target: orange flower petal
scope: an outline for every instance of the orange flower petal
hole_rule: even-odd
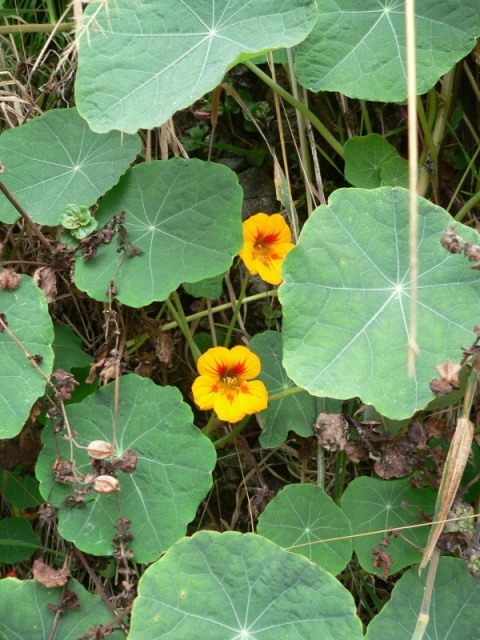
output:
[[[253,275],[259,274],[266,282],[276,285],[282,283],[281,267],[286,254],[295,246],[291,242],[291,232],[283,217],[279,214],[267,215],[263,213],[259,213],[246,220],[243,224],[244,243],[239,253],[249,272]],[[262,245],[262,251],[258,250],[258,245]]]
[[[258,356],[246,347],[240,345],[233,347],[230,351],[230,356],[234,365],[232,373],[239,376],[245,380],[249,380],[258,376],[261,370],[261,363]]]
[[[214,409],[219,419],[234,423],[239,421],[247,415],[255,413],[266,408],[268,403],[268,396],[267,391],[264,385],[261,381],[253,381],[244,383],[241,391],[235,395],[219,394],[215,401]]]
[[[241,390],[238,396],[237,395],[238,402],[245,414],[252,414],[266,409],[268,405],[268,392],[263,382],[259,380],[254,380],[247,383]]]
[[[192,393],[195,402],[201,410],[208,410],[213,408],[219,393],[218,379],[208,376],[199,376],[194,380],[192,387]]]
[[[230,364],[230,350],[224,347],[216,347],[208,349],[203,355],[201,355],[197,362],[197,369],[200,375],[206,375],[214,377],[218,377],[221,373],[227,369]]]

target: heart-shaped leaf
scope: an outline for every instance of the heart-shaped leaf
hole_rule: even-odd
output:
[[[75,108],[52,110],[22,126],[5,131],[0,137],[0,161],[3,166],[2,181],[34,221],[40,224],[53,226],[59,224],[59,217],[66,205],[71,204],[90,206],[102,195],[114,185],[139,153],[141,140],[138,136],[121,136],[117,131],[102,136],[90,130],[86,121],[80,116]],[[2,194],[0,198],[0,221],[12,223],[19,217],[18,212]]]
[[[403,0],[364,0],[360,3],[355,3],[350,0],[318,0],[319,17],[316,26],[296,50],[295,66],[300,82],[314,91],[328,90],[341,92],[348,96],[365,100],[399,102],[405,100],[407,95],[406,72],[405,7]],[[440,3],[436,0],[423,0],[416,3],[415,12],[417,79],[417,93],[422,94],[429,90],[440,77],[471,51],[480,32],[480,13],[478,9],[478,0],[468,0]]]
[[[106,300],[110,282],[114,280],[118,299],[129,306],[140,307],[157,300],[164,300],[183,282],[195,282],[224,273],[230,266],[242,243],[241,209],[242,203],[242,192],[234,172],[224,166],[195,160],[174,159],[166,161],[155,161],[138,165],[126,173],[115,188],[104,197],[97,215],[99,226],[106,224],[117,214],[125,212],[124,235],[118,235],[126,250],[119,252],[119,242],[111,241],[108,245],[102,244],[92,258],[84,259],[81,254],[76,255],[75,284],[96,300]],[[140,250],[141,254],[128,257],[130,250],[134,247]]]
[[[50,429],[44,429],[43,436],[45,446],[41,453],[36,469],[42,495],[60,509],[59,518],[59,534],[86,552],[96,555],[111,555],[114,550],[112,539],[119,532],[113,526],[119,518],[127,518],[132,522],[128,532],[134,535],[130,546],[138,562],[150,562],[155,559],[180,537],[185,534],[187,524],[192,520],[200,501],[206,494],[212,483],[211,473],[216,459],[214,448],[210,440],[192,425],[192,411],[182,400],[180,392],[175,387],[158,387],[149,379],[131,374],[120,379],[118,418],[115,458],[119,458],[130,448],[139,459],[133,473],[115,472],[121,489],[113,495],[102,495],[92,490],[89,484],[75,486],[77,493],[84,501],[82,509],[66,505],[63,500],[72,493],[73,485],[56,483],[51,469],[58,457],[57,450],[65,461],[70,459],[70,443],[53,435]],[[84,447],[96,439],[112,443],[115,406],[115,383],[110,383],[77,404],[69,405],[67,409],[69,421],[77,434],[75,444]],[[94,472],[87,450],[75,446],[74,453],[76,468],[80,475]]]
[[[51,374],[54,356],[52,348],[53,336],[53,328],[45,295],[42,290],[38,288],[30,277],[20,276],[21,280],[17,289],[9,291],[0,291],[0,310],[9,330],[13,333],[13,338],[6,330],[0,331],[0,439],[12,438],[19,433],[27,419],[33,404],[45,391],[46,378]],[[17,342],[15,338],[21,343],[30,356],[34,357],[43,374],[37,369]]]
[[[343,570],[352,557],[352,529],[349,519],[324,490],[313,484],[286,485],[268,505],[259,518],[257,532],[292,552],[303,555],[335,576]]]
[[[311,0],[293,0],[280,4],[274,0],[200,2],[192,0],[117,0],[113,5],[90,3],[85,12],[85,31],[80,33],[79,64],[76,86],[76,99],[79,110],[95,131],[104,132],[114,128],[133,134],[140,128],[149,129],[164,123],[178,110],[187,107],[219,84],[227,70],[240,60],[266,49],[294,46],[304,39],[314,25],[316,14],[315,3]]]
[[[298,245],[287,255],[283,267],[284,282],[279,292],[283,307],[284,365],[289,376],[313,395],[341,398],[361,397],[364,402],[373,404],[382,415],[395,419],[410,417],[418,409],[424,408],[432,398],[428,382],[436,376],[436,366],[450,358],[453,362],[461,360],[462,347],[472,343],[474,326],[478,323],[477,304],[480,275],[462,255],[448,253],[439,242],[448,225],[455,225],[460,236],[469,242],[478,243],[478,235],[473,230],[453,221],[447,212],[422,198],[418,199],[419,214],[417,332],[419,352],[415,365],[415,375],[409,378],[406,365],[411,298],[409,263],[409,237],[408,190],[384,187],[376,190],[340,189],[333,193],[328,205],[318,208],[304,226]]]
[[[355,607],[352,597],[332,575],[297,554],[292,554],[259,535],[228,532],[221,534],[210,531],[202,531],[189,538],[182,539],[167,552],[165,556],[146,570],[139,582],[139,596],[134,602],[129,640],[159,640],[163,638],[211,638],[217,640],[231,640],[243,638],[251,640],[277,640],[281,638],[301,638],[307,640],[323,638],[346,638],[360,640],[363,636],[360,619],[355,615]]]

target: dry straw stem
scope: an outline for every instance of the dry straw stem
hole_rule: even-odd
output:
[[[415,359],[418,354],[418,346],[416,338],[417,330],[417,299],[418,257],[417,251],[418,239],[418,216],[417,183],[418,144],[416,94],[416,59],[415,36],[415,0],[406,0],[405,6],[406,22],[406,41],[407,49],[406,54],[407,72],[408,108],[408,153],[409,175],[409,258],[411,295],[407,363],[409,377],[414,376]]]

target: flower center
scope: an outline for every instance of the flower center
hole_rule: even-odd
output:
[[[223,376],[222,377],[222,381],[225,386],[232,387],[237,387],[238,385],[236,376],[232,376],[227,374]]]

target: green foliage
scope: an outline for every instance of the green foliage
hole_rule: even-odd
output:
[[[138,136],[127,136],[114,132],[101,136],[91,131],[84,119],[79,116],[77,110],[73,109],[52,110],[20,127],[5,131],[0,137],[0,155],[3,167],[2,181],[29,214],[32,219],[40,224],[57,225],[64,208],[72,202],[79,202],[88,207],[96,203],[97,199],[116,183],[140,151],[140,140]],[[11,223],[18,218],[18,213],[7,199],[1,198],[0,203],[0,221]]]
[[[32,525],[26,519],[19,517],[11,517],[0,520],[0,563],[4,563],[11,564],[28,559],[39,547],[40,539],[37,533],[32,530]]]
[[[418,562],[421,558],[421,550],[425,545],[428,534],[428,527],[408,527],[422,523],[422,518],[432,516],[435,506],[436,493],[430,489],[413,489],[408,478],[386,481],[365,476],[354,479],[348,486],[343,495],[341,503],[343,510],[350,520],[354,536],[353,547],[362,567],[370,573],[382,575],[386,569],[388,574],[393,574],[405,567]],[[382,553],[387,554],[388,558],[382,557]],[[367,535],[357,537],[363,532]]]
[[[114,280],[118,300],[132,307],[140,307],[156,300],[164,300],[184,281],[195,282],[219,275],[228,269],[241,246],[241,191],[235,174],[226,167],[197,160],[173,159],[140,164],[129,170],[116,186],[103,198],[97,216],[99,225],[107,225],[116,214],[125,211],[124,234],[118,235],[123,251],[118,251],[118,242],[110,242],[99,247],[95,255],[87,259],[80,253],[76,255],[75,284],[94,299],[107,301],[110,281]]]
[[[297,48],[295,65],[300,82],[314,91],[339,91],[348,96],[367,100],[401,102],[407,98],[405,30],[404,4],[366,0],[357,6],[349,0],[318,0],[318,20],[312,32]],[[437,0],[424,0],[415,7],[416,15],[415,26],[416,32],[417,94],[424,93],[457,62],[470,52],[480,31],[480,19],[477,0],[438,4]]]
[[[154,560],[185,533],[187,524],[193,519],[199,503],[211,486],[211,474],[216,458],[212,444],[192,423],[191,409],[182,402],[178,390],[171,387],[158,387],[151,380],[131,374],[120,379],[120,404],[117,417],[113,413],[115,384],[104,386],[81,402],[69,406],[67,412],[69,421],[78,432],[74,454],[76,476],[56,482],[52,474],[52,468],[59,453],[67,461],[70,457],[70,444],[47,429],[43,433],[44,445],[36,469],[42,495],[59,509],[59,532],[67,540],[71,540],[83,551],[96,555],[111,555],[114,551],[112,540],[116,533],[115,525],[119,507],[123,517],[133,522],[130,531],[133,536],[131,547],[138,562],[150,562]],[[93,441],[111,442],[114,424],[116,433],[115,459],[119,460],[133,452],[137,465],[133,472],[127,467],[117,465],[116,475],[120,485],[120,492],[104,496],[94,490],[86,475],[93,472],[91,461],[85,448]],[[72,494],[74,499],[65,501]]]
[[[480,604],[480,582],[469,574],[462,560],[455,558],[440,558],[430,605],[431,613],[425,632],[425,637],[432,640],[461,640],[478,637],[478,622],[476,613]],[[420,611],[424,593],[427,571],[423,572],[421,577],[418,576],[418,567],[414,566],[399,579],[392,593],[391,599],[368,626],[366,640],[410,640],[415,628],[416,616]]]
[[[470,343],[477,316],[475,304],[480,277],[461,256],[447,253],[440,243],[443,232],[453,222],[447,212],[422,198],[418,198],[419,220],[419,254],[422,258],[419,271],[417,337],[419,348],[415,377],[408,376],[405,358],[409,327],[411,291],[408,245],[408,192],[401,188],[381,188],[377,190],[339,189],[330,197],[329,205],[318,208],[303,228],[298,246],[287,256],[284,265],[284,284],[279,287],[284,319],[284,365],[291,378],[314,395],[338,398],[361,397],[364,402],[373,404],[382,415],[396,419],[409,417],[426,406],[433,396],[428,384],[434,375],[436,365],[448,359],[458,360],[459,345]],[[476,243],[478,236],[474,231],[457,223],[458,233]]]
[[[0,438],[11,438],[18,434],[27,419],[33,404],[45,391],[47,377],[52,371],[54,355],[52,350],[53,328],[44,294],[28,276],[22,276],[18,288],[8,291],[0,291],[0,306],[3,317],[11,333],[4,330],[0,332],[0,360],[2,364],[0,371]],[[12,336],[12,333],[28,352],[26,354]],[[35,359],[37,367],[33,365],[30,357]]]
[[[75,580],[70,580],[66,587],[71,593],[68,605],[62,596],[62,587],[47,588],[35,581],[22,581],[12,578],[0,580],[0,638],[7,640],[14,638],[27,638],[31,640],[47,640],[52,637],[50,633],[55,619],[56,607],[60,605],[63,613],[58,618],[55,637],[64,640],[76,640],[86,634],[91,627],[108,623],[112,613],[100,596],[91,594]],[[114,640],[119,640],[125,636],[121,631],[114,631],[110,638]]]
[[[293,0],[280,6],[273,0],[258,0],[254,3],[245,4],[243,0],[233,0],[220,9],[210,2],[170,0],[140,0],[133,7],[130,0],[117,0],[115,7],[100,7],[92,2],[85,12],[86,20],[95,13],[95,28],[91,27],[80,39],[79,66],[76,87],[76,97],[79,110],[94,131],[102,132],[117,129],[134,134],[138,128],[152,128],[164,123],[178,110],[189,106],[220,83],[226,71],[240,61],[269,48],[291,47],[302,41],[314,25],[316,15],[315,4],[310,0]]]
[[[219,533],[204,531],[180,541],[146,571],[139,584],[139,595],[133,608],[130,640],[151,640],[172,637],[197,639],[211,637],[220,640],[245,636],[253,639],[272,640],[281,637],[297,637],[307,639],[340,637],[355,640],[363,637],[360,620],[356,617],[354,603],[349,593],[330,574],[299,555],[290,554],[275,544],[255,534],[242,535],[236,532]]]
[[[343,97],[400,102],[406,98],[404,3],[367,0],[360,8],[348,0],[245,1],[241,0],[120,0],[88,3],[77,37],[79,52],[74,91],[77,107],[48,110],[49,98],[27,101],[25,90],[9,101],[28,122],[15,128],[12,118],[0,138],[2,256],[6,267],[0,277],[0,460],[6,467],[1,497],[8,502],[0,522],[0,563],[13,564],[30,578],[31,554],[43,555],[57,568],[60,554],[72,576],[77,571],[86,585],[96,574],[110,606],[72,579],[64,589],[10,577],[0,580],[0,638],[75,639],[108,635],[115,640],[198,639],[363,638],[359,613],[370,616],[367,639],[411,638],[428,584],[412,565],[420,561],[448,439],[424,409],[437,413],[465,396],[462,374],[439,381],[458,388],[455,396],[433,401],[429,383],[447,357],[457,364],[478,323],[479,234],[454,220],[448,210],[419,197],[417,321],[418,352],[412,377],[406,367],[413,290],[409,242],[408,163],[376,132],[349,138],[343,147],[335,137],[336,106],[321,94],[311,101],[314,114],[282,88],[298,79],[305,89],[342,92],[342,108],[362,111],[360,131],[387,130],[403,136],[403,107],[384,105],[380,126],[370,117],[375,108]],[[432,184],[432,200],[441,202],[445,179],[437,131],[446,122],[457,139],[469,107],[450,114],[444,79],[439,100],[432,85],[467,54],[480,34],[478,0],[440,3],[426,0],[416,7],[417,92],[431,90],[421,122],[424,152],[419,162]],[[211,142],[213,150],[236,154],[274,174],[278,195],[298,244],[286,258],[279,291],[248,288],[252,282],[235,259],[242,246],[242,195],[236,173],[222,163],[187,158],[155,159],[203,148],[206,156]],[[232,426],[191,406],[195,360],[210,345],[244,343],[259,356],[270,405],[257,416],[260,432],[252,415]],[[238,80],[247,67],[305,115],[315,130],[311,145],[339,171],[354,188],[338,189],[329,176],[324,180],[334,191],[302,227],[305,193],[266,151],[277,153],[272,96]],[[458,640],[476,636],[479,592],[462,559],[440,558],[425,637]],[[373,462],[407,443],[427,487],[414,489],[412,477],[385,481],[370,477]],[[479,573],[472,527],[450,528],[448,542]],[[224,81],[232,88],[221,96],[234,144],[215,139],[214,89]],[[318,412],[342,414],[334,453],[322,447]],[[471,485],[463,500],[476,500],[479,450],[476,443],[462,483]],[[287,65],[288,77],[278,66],[278,85],[250,63],[263,64],[272,50],[274,62]],[[448,226],[461,236],[463,252],[447,253],[439,240]],[[385,607],[374,591],[377,575],[397,582]],[[194,103],[210,92],[211,123],[198,122]],[[475,172],[473,152],[464,148],[448,165]],[[45,267],[58,287],[53,303],[37,285]],[[379,614],[359,595],[364,612],[346,589],[362,582]],[[241,94],[266,137],[252,141],[255,124],[232,96]],[[242,481],[231,508],[232,459],[240,466]],[[458,218],[476,205],[475,180],[461,190],[472,194]],[[296,155],[292,164],[309,174],[308,158]],[[28,511],[45,501],[33,530]],[[25,475],[16,458],[35,467],[36,479]],[[8,267],[28,273],[13,285]],[[229,389],[235,376],[223,370],[220,383]],[[307,185],[314,197],[321,196],[320,179]],[[46,3],[50,22],[57,12],[52,2]],[[418,440],[404,440],[416,427]],[[47,113],[33,118],[39,103]],[[316,111],[331,118],[327,128]],[[225,73],[241,62],[238,75]],[[24,73],[19,64],[14,85]],[[203,531],[237,527],[240,531]],[[476,360],[474,347],[464,355]],[[247,494],[248,513],[241,512]]]
[[[305,556],[319,566],[335,575],[341,572],[350,560],[352,555],[352,528],[349,519],[321,487],[309,484],[287,485],[269,504],[259,519],[257,530],[260,534],[293,552]]]

